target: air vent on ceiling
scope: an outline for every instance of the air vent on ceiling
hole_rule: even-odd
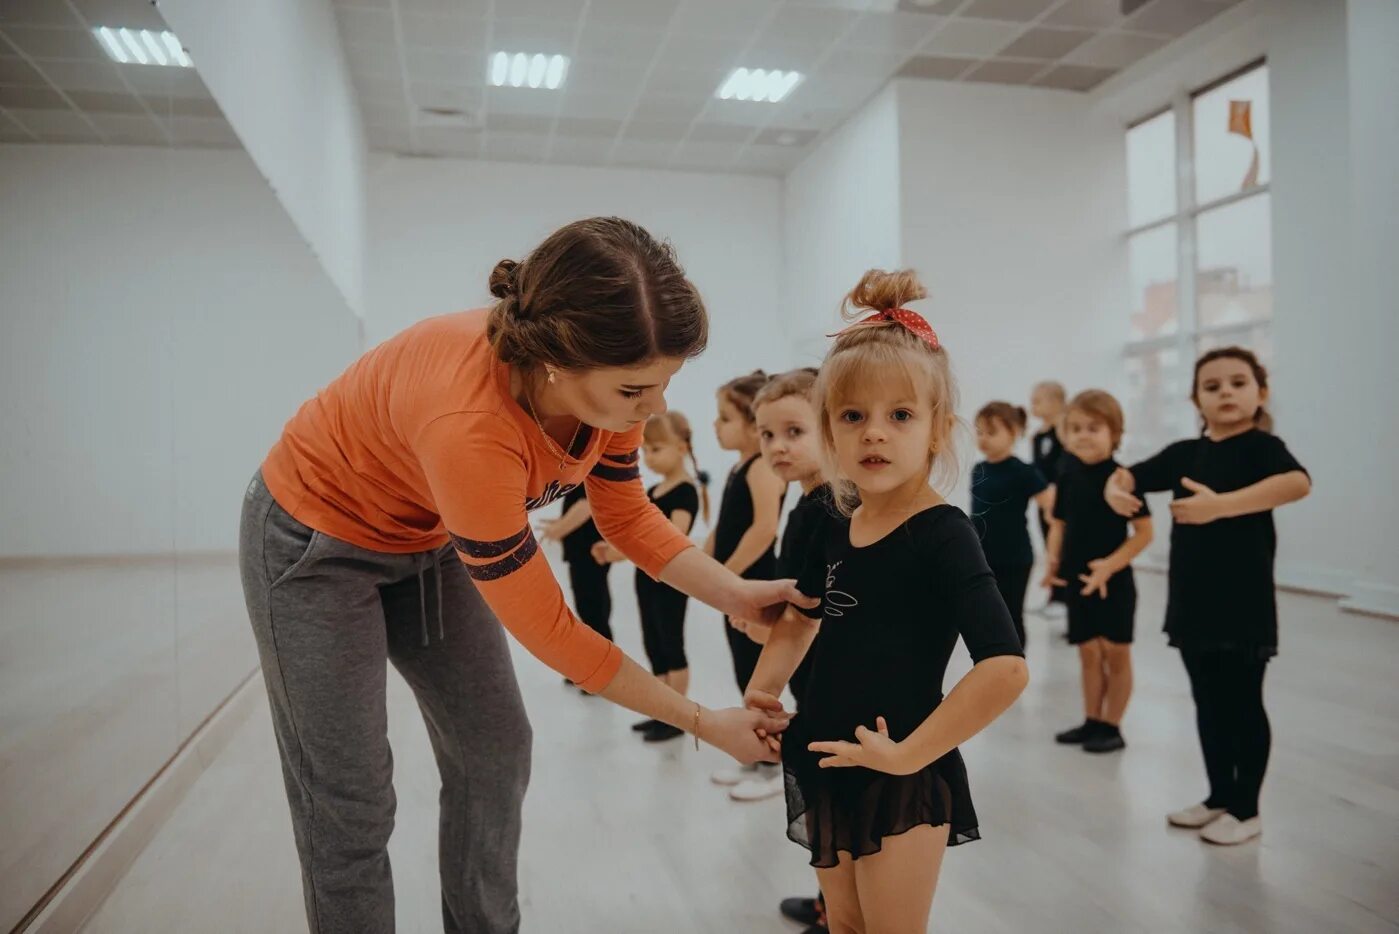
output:
[[[415,126],[423,128],[434,128],[476,130],[483,129],[479,111],[454,107],[438,107],[426,106],[418,108],[415,115]]]

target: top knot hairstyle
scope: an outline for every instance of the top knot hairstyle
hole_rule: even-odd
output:
[[[957,389],[945,348],[934,338],[931,342],[894,318],[848,328],[837,335],[823,362],[812,393],[828,464],[834,464],[834,440],[830,424],[841,406],[871,384],[894,383],[900,392],[911,391],[928,402],[933,425],[929,470],[933,484],[944,486],[956,481],[957,465],[953,434],[956,425]],[[885,271],[876,269],[866,272],[841,304],[842,317],[849,321],[859,321],[870,312],[893,312],[928,295],[914,270]],[[840,510],[848,515],[858,502],[857,490],[849,480],[834,475],[833,469],[827,468]]]
[[[1020,434],[1027,428],[1027,414],[1024,408],[1005,401],[993,401],[982,407],[975,416],[975,421],[979,423],[997,421],[1013,434]]]
[[[737,409],[747,422],[751,424],[755,421],[754,402],[756,397],[769,381],[769,376],[760,368],[747,375],[730,380],[720,387],[719,393]]]
[[[570,223],[551,234],[521,262],[502,259],[490,274],[489,288],[497,300],[488,318],[487,335],[498,358],[509,366],[532,367],[546,364],[565,369],[637,366],[658,358],[692,358],[703,351],[707,342],[707,314],[698,290],[686,277],[669,244],[659,242],[637,224],[615,217],[595,217]]]

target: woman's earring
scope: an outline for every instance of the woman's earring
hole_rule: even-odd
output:
[[[553,385],[556,381],[556,371],[552,369],[548,369],[548,382]]]

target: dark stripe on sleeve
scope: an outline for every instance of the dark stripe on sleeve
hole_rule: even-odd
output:
[[[614,467],[599,463],[590,471],[590,475],[605,480],[617,482],[624,482],[640,478],[639,468],[635,466],[627,467]]]
[[[496,541],[482,541],[465,538],[449,532],[449,537],[456,550],[472,558],[491,558],[498,557],[512,551],[528,538],[532,538],[532,533],[528,525],[508,538]]]
[[[537,541],[531,534],[523,544],[513,553],[497,561],[482,565],[463,564],[472,580],[483,581],[492,581],[507,576],[525,565],[536,553],[538,549]]]
[[[634,464],[638,462],[639,458],[639,452],[635,450],[630,452],[618,454],[608,453],[604,453],[602,457],[615,463],[624,464]]]

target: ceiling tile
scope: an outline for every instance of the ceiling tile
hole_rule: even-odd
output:
[[[913,9],[918,12],[950,15],[957,12],[967,0],[900,0],[900,5],[906,9]]]
[[[802,147],[810,143],[820,134],[816,131],[784,127],[770,127],[758,133],[752,145],[765,146]]]
[[[1165,45],[1168,40],[1160,37],[1112,32],[1102,32],[1065,57],[1065,63],[1110,68],[1122,68],[1134,63]]]
[[[1030,28],[996,54],[1001,57],[1023,58],[1045,60],[1054,60],[1062,57],[1092,37],[1093,33],[1087,30],[1073,29]]]
[[[46,87],[50,84],[23,59],[17,56],[0,56],[0,85],[36,87]]]
[[[403,105],[405,101],[404,84],[400,78],[377,79],[373,80],[357,78],[354,82],[357,98],[362,105]],[[431,82],[419,82],[420,86],[438,87],[440,83]],[[453,87],[465,89],[466,85],[447,85]],[[413,86],[410,82],[409,95]]]
[[[968,74],[963,80],[1005,84],[1026,84],[1044,67],[1042,63],[1030,63],[992,60],[986,62]]]
[[[520,136],[502,133],[494,133],[486,135],[486,157],[493,159],[508,161],[537,162],[543,158],[546,139],[535,136]]]
[[[755,127],[726,124],[710,123],[697,123],[691,130],[688,137],[689,142],[695,142],[716,144],[721,143],[733,145],[746,143],[755,133]]]
[[[18,25],[67,27],[72,28],[81,28],[82,24],[72,13],[67,4],[56,0],[5,0],[0,5],[0,28]]]
[[[410,126],[410,111],[406,104],[401,100],[394,104],[367,104],[361,101],[361,116],[366,126],[375,126],[383,128],[394,128],[405,130]]]
[[[391,7],[396,3],[399,10],[403,12],[425,13],[435,15],[450,15],[480,18],[488,14],[493,4],[493,0],[393,0],[385,5],[375,1],[374,6],[382,5]]]
[[[162,128],[156,121],[146,114],[108,114],[98,113],[89,115],[91,120],[111,142],[129,144],[166,145],[168,141]]]
[[[482,54],[472,54],[462,52],[420,48],[409,48],[407,59],[407,69],[410,80],[417,82],[426,82],[478,86],[486,84],[487,76],[486,57]]]
[[[1051,6],[1056,0],[976,0],[962,10],[963,14],[970,17],[1021,22],[1030,22]]]
[[[611,119],[620,120],[625,118],[631,110],[634,95],[623,97],[615,94],[591,93],[570,90],[565,93],[560,105],[560,113],[571,117]]]
[[[108,56],[90,32],[79,29],[59,29],[24,27],[4,27],[0,32],[28,56],[34,59],[62,59],[107,60]]]
[[[1053,11],[1042,21],[1047,24],[1099,29],[1113,26],[1122,22],[1124,18],[1121,12],[1121,0],[1071,0]]]
[[[152,0],[74,0],[76,7],[89,26],[105,26],[164,30],[168,28],[163,17]]]
[[[396,41],[396,36],[392,11],[387,9],[338,8],[336,12],[341,36],[348,45],[390,44]]]
[[[578,91],[585,93],[610,93],[630,98],[636,96],[637,90],[646,73],[646,64],[583,60],[571,63],[565,83],[568,92]]]
[[[992,55],[1011,41],[1020,32],[1021,27],[1015,24],[985,20],[970,20],[956,19],[949,22],[918,51],[924,54],[957,57],[980,58]]]
[[[632,115],[632,121],[648,121],[679,122],[688,125],[695,118],[707,103],[706,97],[690,98],[658,96],[649,94],[642,97],[637,103]]]
[[[405,129],[392,127],[369,126],[365,128],[367,142],[372,149],[383,151],[400,152],[407,151],[411,145],[411,138]]]
[[[118,66],[114,67],[135,92],[149,99],[163,96],[186,97],[211,97],[210,93],[196,69],[172,68],[157,68],[138,66]],[[55,68],[60,64],[55,62]]]
[[[863,18],[847,38],[845,44],[851,47],[890,51],[911,51],[919,46],[929,35],[945,23],[941,17],[920,14],[896,12],[881,14],[872,14]]]
[[[686,135],[690,125],[688,121],[645,121],[632,119],[625,128],[624,142],[637,140],[652,141],[667,141],[673,144],[678,142]]]
[[[517,17],[558,22],[575,21],[585,7],[585,0],[509,0],[509,2],[496,2],[496,14]]]
[[[27,143],[34,142],[34,138],[17,123],[0,118],[0,142],[7,143]]]
[[[726,68],[696,69],[673,69],[667,65],[661,65],[651,72],[646,88],[647,92],[671,96],[679,96],[705,98],[714,94],[725,80],[730,70]]]
[[[361,77],[390,78],[401,80],[401,68],[397,48],[392,45],[379,44],[372,46],[346,45],[347,60],[352,79]]]
[[[776,5],[770,0],[703,0],[703,2],[689,2],[682,5],[673,18],[671,26],[672,32],[679,35],[727,38],[746,40],[757,32]]]
[[[573,116],[559,117],[554,131],[556,136],[564,135],[572,138],[613,139],[623,130],[623,119],[597,118],[589,118]]]
[[[617,164],[652,168],[666,165],[676,146],[673,142],[622,139],[613,148],[613,162]]]
[[[146,97],[145,101],[152,111],[159,117],[163,118],[169,116],[223,118],[223,113],[218,103],[211,98],[185,98],[177,97],[155,98]]]
[[[558,110],[562,97],[562,93],[536,89],[504,87],[490,87],[485,90],[486,110],[491,113],[503,112],[529,114],[554,115]]]
[[[474,112],[479,111],[486,107],[486,96],[488,92],[482,88],[473,88],[457,85],[423,83],[411,85],[409,92],[410,101],[409,110],[420,108],[433,108],[456,109]],[[533,112],[552,112],[552,107],[546,111],[536,108]],[[493,89],[497,90],[514,90],[512,89]],[[507,109],[502,102],[502,109]],[[383,103],[388,104],[387,98]]]
[[[576,30],[573,19],[546,20],[509,18],[493,21],[490,39],[491,52],[500,51],[572,55]]]
[[[490,132],[501,132],[534,135],[547,135],[552,131],[554,124],[554,116],[524,114],[492,113],[487,115],[485,127]]]
[[[393,4],[393,0],[331,0],[336,8],[351,7],[362,7],[390,9]]]
[[[81,110],[88,112],[121,113],[142,113],[146,110],[142,105],[140,99],[131,94],[94,91],[74,90],[67,93],[73,104]]]
[[[111,62],[93,61],[63,61],[53,60],[42,63],[43,73],[58,87],[65,90],[75,89],[117,92],[125,92],[127,88],[118,66]],[[192,69],[153,68],[138,70],[143,73],[171,73],[194,74]],[[125,77],[130,80],[138,69],[127,69]]]
[[[608,138],[578,138],[556,135],[549,150],[549,162],[593,166],[608,164],[612,147],[612,140]]]
[[[81,116],[70,110],[25,110],[17,114],[22,123],[41,138],[68,141],[99,141],[100,137]]]
[[[902,77],[933,80],[954,80],[977,63],[977,59],[954,58],[934,56],[917,56],[905,64],[898,74]]]
[[[703,142],[691,139],[673,153],[672,165],[677,168],[698,169],[708,171],[722,171],[730,167],[742,149],[742,143]]]
[[[861,104],[885,82],[887,76],[881,75],[877,77],[823,74],[817,74],[800,83],[789,98],[778,106],[795,111],[830,109],[844,109],[849,113]]]
[[[854,24],[861,19],[859,14],[847,10],[817,7],[789,6],[779,8],[762,33],[762,39],[830,44],[840,37]]]
[[[745,67],[754,68],[789,70],[808,72],[824,54],[828,47],[824,44],[819,44],[771,40],[753,44],[741,57],[737,64]]]
[[[1035,81],[1036,85],[1074,91],[1089,91],[1115,73],[1117,69],[1107,68],[1099,68],[1077,65],[1059,65]]]
[[[47,88],[7,87],[0,87],[0,106],[12,109],[43,110],[68,110],[68,105],[57,91]]]
[[[744,150],[734,167],[735,171],[766,175],[783,176],[806,156],[806,148],[797,146],[765,146],[753,145]]]
[[[649,64],[663,43],[664,35],[661,31],[600,24],[590,17],[578,42],[577,58],[581,60],[591,59],[617,63],[632,63]]]
[[[475,52],[484,52],[486,37],[485,21],[460,17],[413,13],[401,13],[400,18],[403,43],[407,46]],[[407,53],[411,58],[412,52],[410,48]]]
[[[902,63],[902,57],[864,49],[849,49],[840,45],[821,65],[820,72],[831,75],[858,76],[868,78],[886,78]]]
[[[206,146],[217,148],[237,148],[241,145],[236,134],[227,121],[220,118],[184,116],[178,116],[162,120],[177,145]]]
[[[657,62],[658,69],[701,69],[726,71],[738,64],[737,59],[742,51],[741,44],[728,40],[680,35],[672,33],[663,48]]]
[[[420,128],[416,134],[416,152],[438,155],[445,155],[475,158],[480,151],[482,137],[480,133],[456,128]],[[543,136],[530,136],[531,144],[536,151],[542,146]]]
[[[680,4],[678,0],[591,0],[587,15],[590,22],[605,25],[621,25],[664,30]]]
[[[1180,36],[1226,10],[1225,6],[1203,0],[1154,0],[1125,21],[1124,27],[1131,30],[1147,32],[1170,36]]]
[[[773,109],[775,105],[760,103],[713,99],[709,102],[709,106],[701,118],[705,122],[757,127],[769,125],[774,116]]]

